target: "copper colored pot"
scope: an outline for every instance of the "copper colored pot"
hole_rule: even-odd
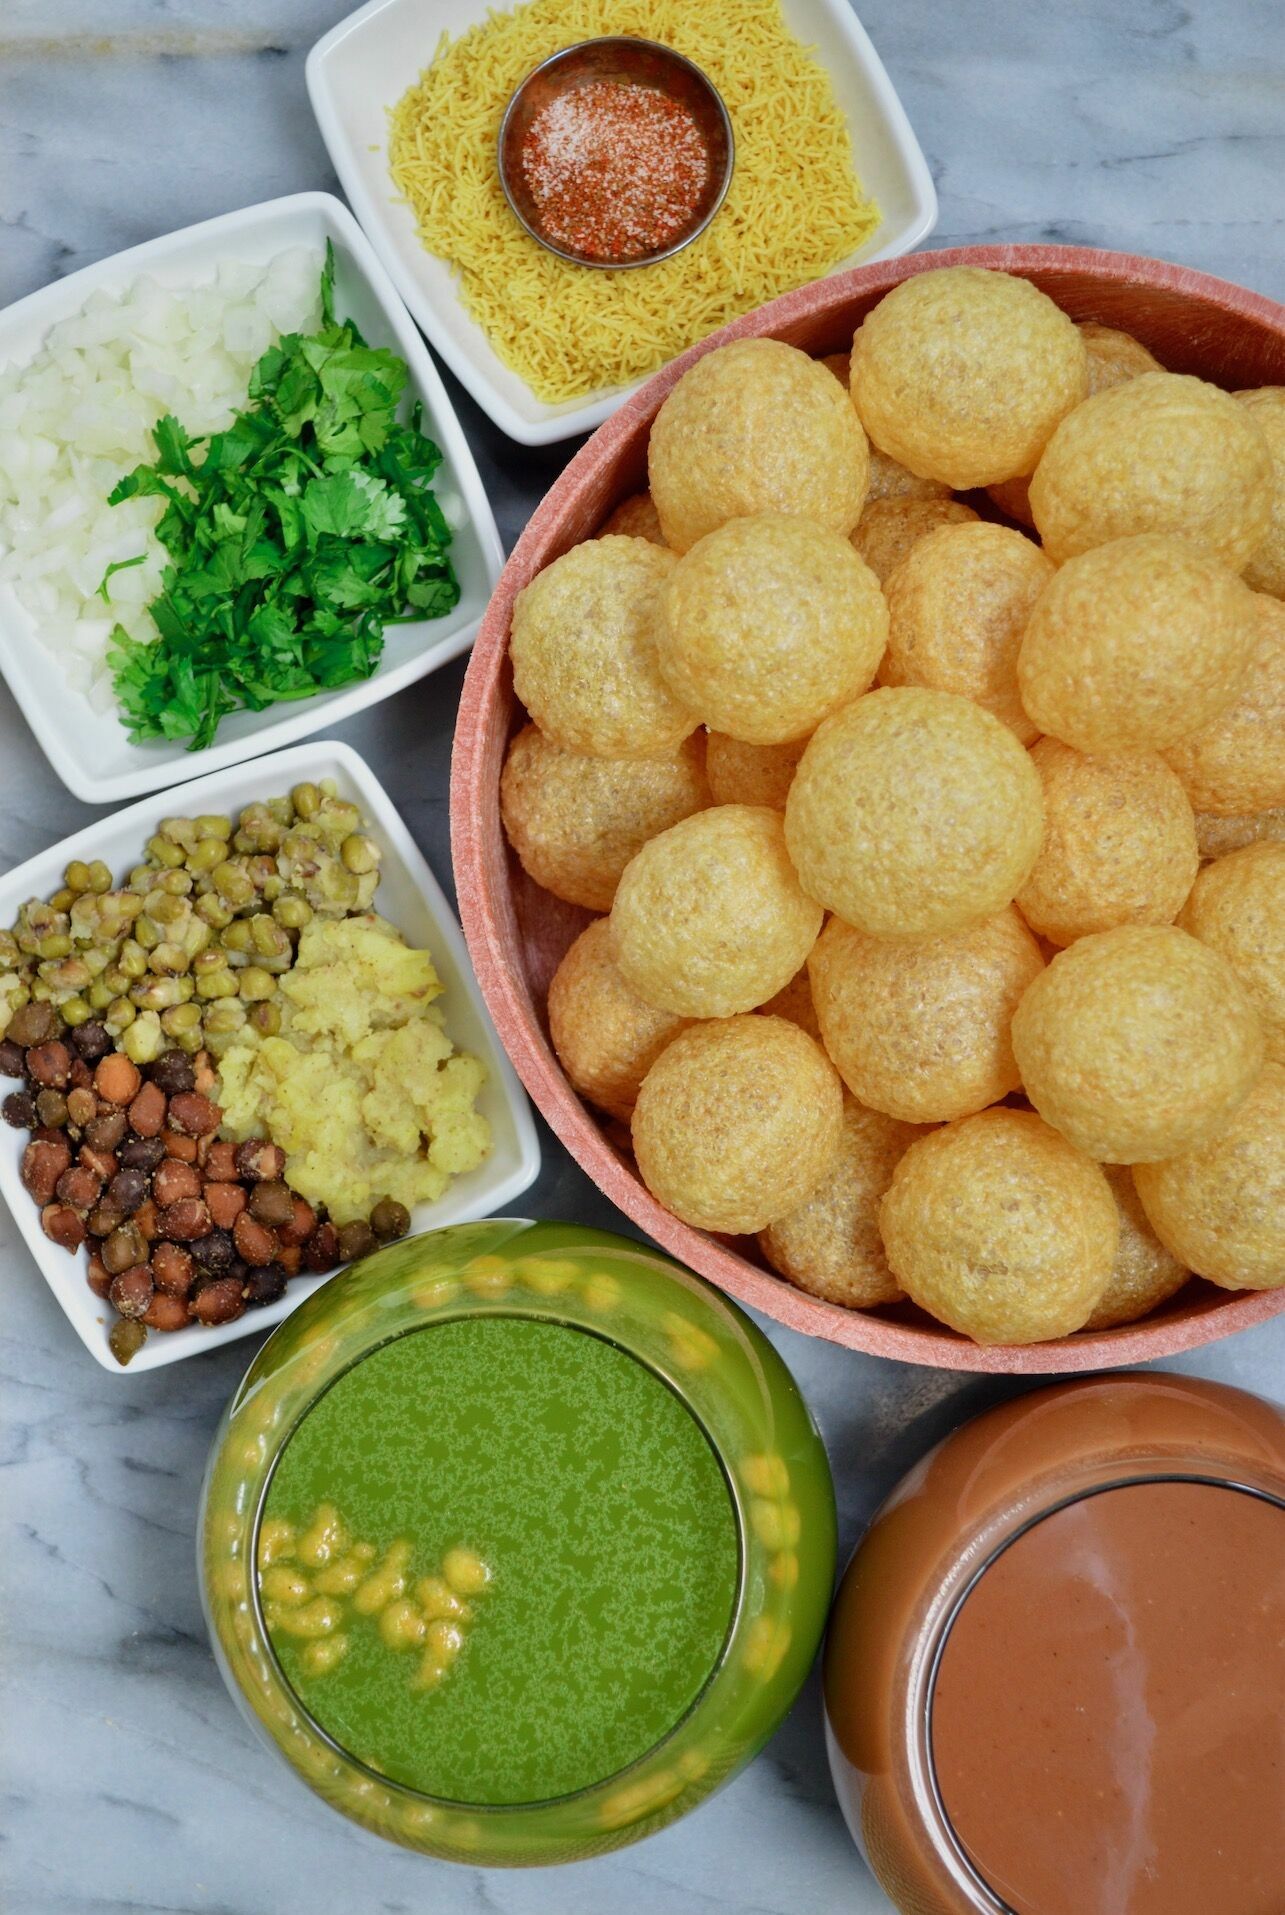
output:
[[[827,1739],[835,1787],[851,1832],[896,1908],[906,1915],[1277,1915],[1285,1875],[1285,1816],[1280,1792],[1281,1698],[1285,1691],[1285,1413],[1240,1390],[1157,1373],[1077,1380],[1017,1398],[955,1430],[911,1471],[878,1512],[843,1576],[823,1660]]]

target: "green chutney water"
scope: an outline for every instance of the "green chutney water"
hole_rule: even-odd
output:
[[[309,1410],[287,1442],[269,1486],[263,1519],[305,1530],[323,1504],[337,1511],[348,1535],[379,1553],[411,1545],[405,1587],[412,1628],[418,1579],[437,1574],[453,1549],[471,1551],[491,1572],[485,1591],[469,1598],[449,1668],[429,1687],[419,1680],[420,1649],[390,1645],[389,1614],[360,1614],[360,1597],[342,1603],[342,1657],[318,1675],[316,1643],[268,1624],[286,1678],[313,1719],[350,1754],[400,1783],[439,1798],[473,1805],[517,1805],[549,1800],[600,1783],[656,1747],[692,1705],[716,1664],[731,1625],[739,1578],[738,1526],[726,1480],[704,1430],[665,1382],[634,1357],[593,1333],[515,1315],[455,1320],[402,1335],[354,1365]]]

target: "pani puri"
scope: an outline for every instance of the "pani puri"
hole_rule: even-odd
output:
[[[641,538],[613,536],[587,540],[556,559],[519,593],[514,607],[510,644],[516,694],[545,737],[569,750],[610,759],[669,755],[697,727],[697,718],[678,703],[660,671],[655,641],[660,595],[677,562],[673,554]]]
[[[1205,548],[1239,573],[1268,537],[1272,507],[1271,454],[1259,423],[1228,394],[1196,377],[1157,371],[1101,391],[1064,419],[1050,438],[1031,480],[1030,504],[1046,553],[1057,564],[1102,544],[1143,533],[1173,534]]]
[[[1209,813],[1196,813],[1197,840],[1202,859],[1217,859],[1248,844],[1260,842],[1285,843],[1285,806],[1268,811],[1224,817]]]
[[[1285,1065],[1271,1061],[1224,1128],[1206,1142],[1168,1160],[1135,1167],[1134,1178],[1145,1212],[1161,1241],[1194,1272],[1227,1289],[1273,1289],[1285,1285]]]
[[[1272,467],[1270,523],[1266,536],[1253,554],[1244,572],[1245,582],[1257,591],[1285,599],[1285,386],[1270,386],[1244,391],[1234,395],[1259,426],[1268,444]]]
[[[1039,735],[1022,705],[1017,686],[1017,655],[1035,603],[1055,573],[1052,564],[1028,538],[1011,529],[981,523],[945,525],[921,538],[885,582],[889,619],[888,647],[879,674],[883,685],[920,685],[965,697],[993,712],[1027,746]]]
[[[839,1078],[817,1044],[793,1024],[775,1017],[739,1016],[691,1026],[666,1047],[643,1081],[632,1120],[633,1144],[640,1174],[650,1193],[683,1221],[698,1228],[732,1234],[753,1234],[808,1200],[820,1186],[838,1153],[842,1124],[842,1094]]]
[[[906,686],[870,692],[825,721],[808,744],[790,790],[785,813],[786,844],[805,891],[847,923],[874,936],[942,935],[980,922],[1010,903],[1035,863],[1043,828],[1039,778],[1028,756],[1006,725],[980,706],[948,693]]]
[[[1161,749],[1212,723],[1240,692],[1248,676],[1259,637],[1253,596],[1230,568],[1182,538],[1155,533],[1118,539],[1066,560],[1035,604],[1019,652],[1016,672],[1023,705],[1037,728],[1090,755]]]
[[[788,984],[760,1007],[762,1014],[782,1017],[793,1023],[819,1041],[822,1036],[813,998],[808,967],[806,963]]]
[[[734,519],[702,538],[679,560],[663,596],[656,638],[661,669],[676,699],[713,729],[754,744],[778,744],[808,736],[825,716],[865,690],[873,679],[888,638],[888,608],[878,582],[843,534],[794,516],[762,515]]]
[[[559,898],[598,912],[609,911],[622,870],[645,842],[711,802],[703,765],[703,738],[694,734],[665,758],[607,759],[569,751],[547,740],[535,725],[528,725],[511,741],[501,780],[501,811],[506,834],[529,877]]]
[[[783,811],[790,786],[807,741],[806,737],[777,744],[757,744],[735,739],[723,733],[710,731],[706,743],[706,774],[715,804],[765,805]]]
[[[871,445],[867,501],[867,506],[874,501],[900,497],[923,498],[947,497],[950,489],[940,481],[919,476]],[[817,362],[827,367],[841,383],[846,395],[849,391],[851,370],[851,352],[825,355]]]
[[[1221,955],[1232,968],[1261,1018],[1268,1056],[1285,1064],[1285,845],[1264,842],[1246,846],[1207,866],[1200,874],[1177,921],[1182,928]]]
[[[956,490],[988,485],[1032,470],[1055,427],[1088,393],[1087,353],[1074,323],[1043,293],[1025,279],[973,267],[958,266],[926,271],[899,283],[867,315],[854,340],[851,369],[852,400],[872,443],[920,476],[936,479]]]
[[[797,349],[775,340],[749,338],[705,353],[679,380],[662,405],[651,429],[648,458],[650,488],[666,543],[680,554],[731,518],[768,513],[797,514],[846,535],[855,526],[865,499],[868,479],[868,447],[860,422],[829,370]]]
[[[1085,345],[1088,359],[1088,397],[1147,372],[1164,370],[1144,344],[1128,333],[1093,322],[1081,322],[1077,329]],[[1030,475],[1008,480],[988,488],[990,497],[1003,512],[1029,527],[1034,525],[1029,496]]]
[[[665,543],[654,502],[648,490],[627,497],[613,511],[600,529],[598,536],[622,535],[642,538],[663,547]]]
[[[1119,1243],[1113,1268],[1103,1296],[1083,1326],[1089,1332],[1117,1327],[1143,1318],[1176,1293],[1188,1281],[1189,1271],[1157,1238],[1147,1218],[1136,1189],[1131,1168],[1119,1164],[1103,1167],[1118,1209]]]
[[[1156,1162],[1197,1146],[1218,1131],[1248,1094],[1263,1065],[1264,1041],[1260,1018],[1227,960],[1183,930],[1170,926],[1126,926],[1082,938],[1055,957],[1027,989],[1012,1022],[1012,1043],[1024,1089],[1035,1109],[1068,1140],[1098,1162]]]
[[[890,1269],[916,1304],[964,1335],[981,1344],[1026,1344],[1067,1335],[1080,1328],[1103,1296],[1116,1259],[1119,1231],[1115,1201],[1102,1170],[1033,1113],[998,1106],[949,1124],[912,1144],[896,1167],[879,1215]]]
[[[628,1124],[643,1079],[666,1045],[686,1026],[688,1021],[645,1004],[627,985],[615,960],[608,918],[600,918],[585,929],[567,950],[549,986],[548,1013],[553,1048],[579,1095]]]
[[[911,1143],[924,1133],[920,1128],[866,1108],[845,1093],[840,1144],[834,1163],[814,1195],[803,1205],[781,1217],[759,1235],[759,1246],[770,1265],[802,1291],[846,1308],[867,1308],[897,1300],[902,1293],[888,1265],[879,1228],[879,1205],[899,1161]]]
[[[822,1041],[850,1091],[863,1105],[911,1123],[941,1122],[973,1114],[1019,1088],[1021,1081],[1009,1037],[1013,1015],[1026,989],[1045,966],[1038,945],[1017,912],[1010,906],[976,926],[947,936],[891,939],[868,936],[832,918],[815,944],[807,965]]]
[[[702,810],[652,839],[635,855],[620,881],[610,915],[616,959],[627,984],[656,1008],[687,1017],[728,1017],[760,1006],[792,980],[806,958],[822,925],[822,908],[805,894],[787,855],[782,816],[769,808],[733,805]]]
[[[1090,758],[1052,738],[1043,738],[1030,752],[1043,788],[1045,827],[1043,843],[1030,876],[1017,895],[1017,906],[1033,930],[1057,946],[1071,945],[1078,938],[1125,924],[1165,924],[1175,920],[1195,881],[1199,864],[1194,815],[1181,782],[1157,753]]]
[[[850,538],[854,548],[882,584],[920,540],[941,527],[978,522],[978,514],[963,502],[949,497],[890,496],[869,502]]]
[[[1259,591],[1251,597],[1257,641],[1250,668],[1237,694],[1213,721],[1168,748],[1164,755],[1181,780],[1196,811],[1230,817],[1285,807],[1285,604]]]

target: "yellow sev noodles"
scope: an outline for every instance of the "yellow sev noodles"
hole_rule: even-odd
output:
[[[501,359],[545,402],[559,403],[642,377],[731,318],[828,271],[864,243],[880,218],[855,176],[847,128],[824,70],[787,30],[777,0],[532,0],[508,12],[492,14],[454,43],[444,34],[432,63],[390,113],[391,177],[413,209],[423,245],[455,267],[464,303]],[[498,177],[496,147],[502,113],[514,89],[531,69],[563,46],[609,33],[632,34],[669,44],[692,59],[719,88],[733,123],[737,158],[728,198],[705,234],[669,261],[624,271],[601,271],[565,263],[536,245],[509,211]]]

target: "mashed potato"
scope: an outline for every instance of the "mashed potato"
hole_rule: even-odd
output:
[[[278,1037],[241,1036],[219,1059],[225,1133],[237,1139],[266,1131],[285,1151],[288,1184],[314,1204],[325,1204],[337,1225],[363,1218],[383,1196],[413,1207],[439,1198],[453,1176],[477,1167],[491,1149],[490,1125],[473,1107],[486,1073],[479,1059],[454,1049],[435,1001],[442,989],[428,952],[412,950],[391,924],[373,914],[336,921],[315,920],[302,932],[294,968],[281,979],[282,1029]]]

